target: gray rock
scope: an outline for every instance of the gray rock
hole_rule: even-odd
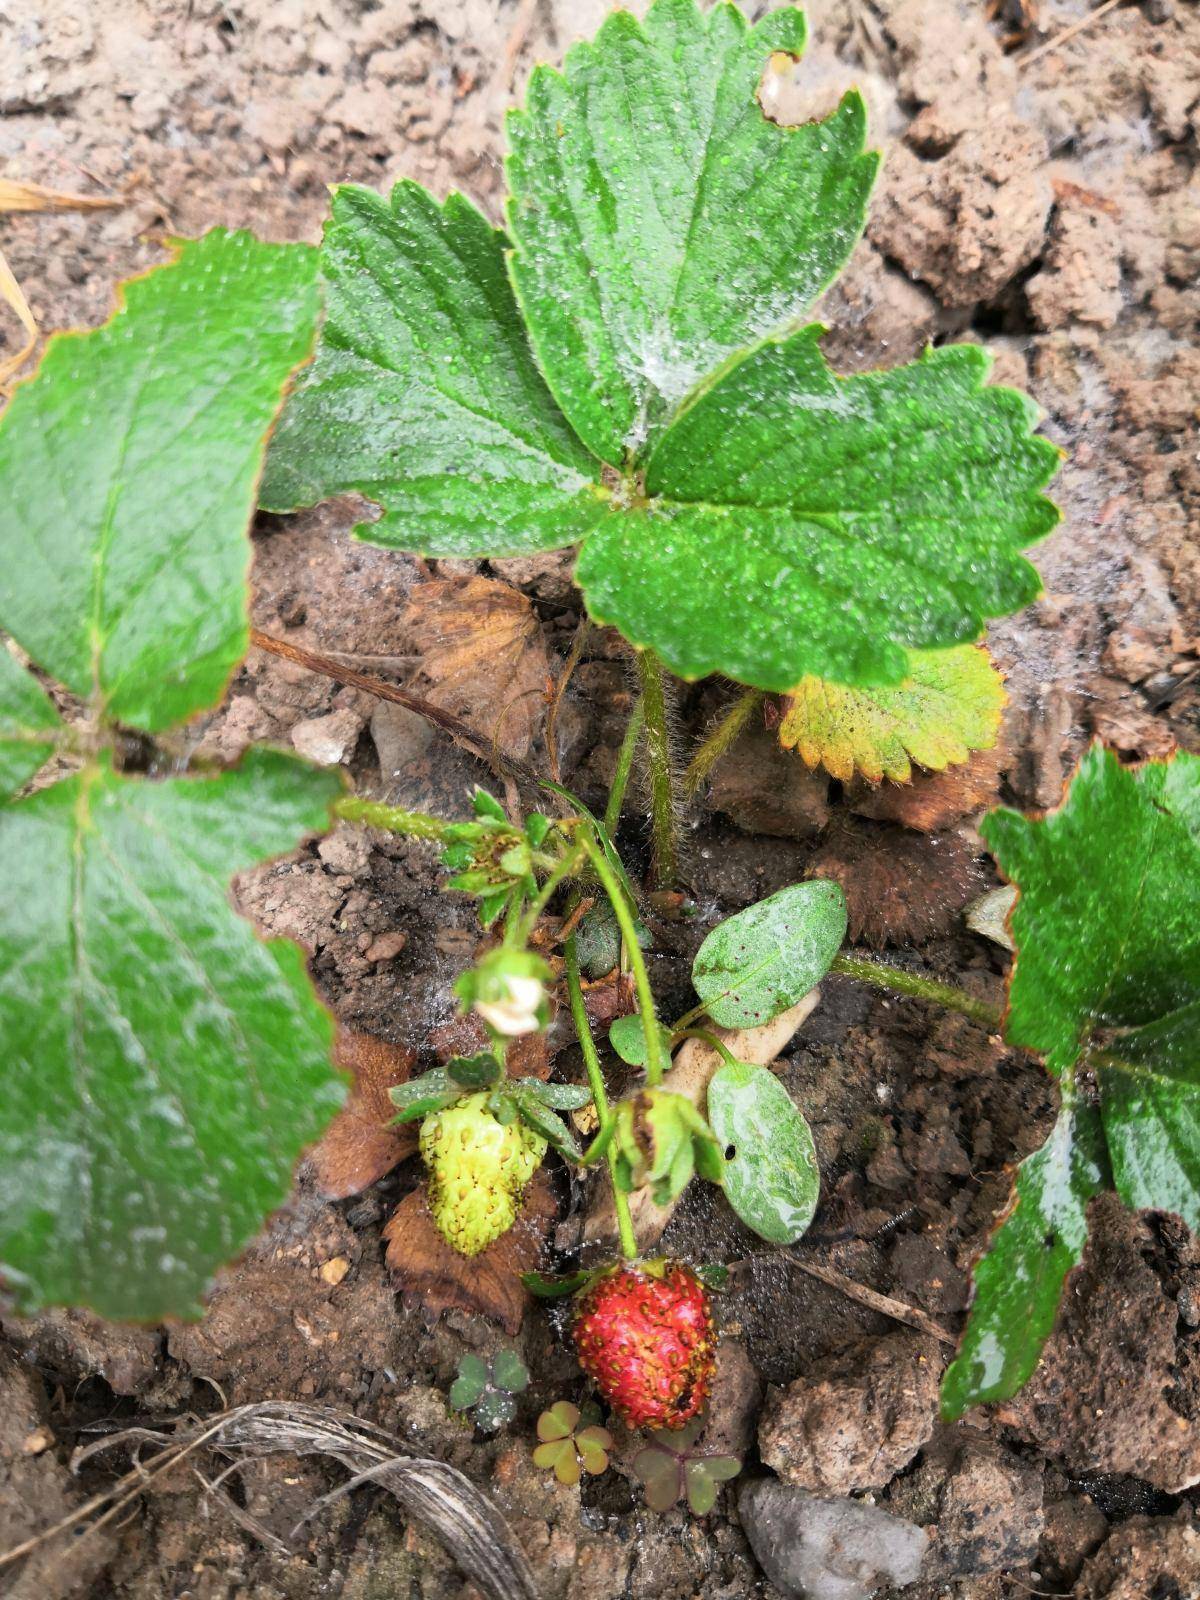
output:
[[[928,1540],[924,1531],[871,1505],[849,1500],[820,1499],[770,1478],[746,1483],[738,1498],[739,1513],[746,1535],[768,1579],[790,1600],[866,1600],[884,1585],[902,1587],[917,1580]]]

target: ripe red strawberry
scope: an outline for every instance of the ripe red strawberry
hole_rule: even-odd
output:
[[[578,1296],[571,1326],[578,1359],[612,1408],[633,1428],[681,1428],[704,1407],[715,1366],[715,1341],[709,1293],[691,1269],[675,1261],[635,1266],[624,1263],[596,1280]]]

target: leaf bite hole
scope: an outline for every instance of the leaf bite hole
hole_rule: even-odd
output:
[[[726,1146],[724,1154],[726,1161],[733,1161],[736,1156],[736,1145],[730,1144]]]

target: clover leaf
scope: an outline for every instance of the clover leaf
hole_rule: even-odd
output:
[[[913,762],[935,772],[966,761],[971,751],[993,747],[1006,698],[1002,680],[985,649],[968,645],[945,651],[909,651],[906,679],[898,685],[855,690],[809,674],[788,695],[778,735],[783,748],[795,748],[810,767],[821,765],[835,778],[848,782],[857,772],[875,784],[884,778],[903,784],[911,779]]]
[[[958,1357],[943,1380],[943,1410],[955,1417],[970,1405],[1010,1395],[1030,1376],[1050,1331],[1065,1275],[1079,1260],[1087,1236],[1086,1201],[1111,1184],[1130,1207],[1174,1211],[1193,1229],[1200,1227],[1200,931],[1194,909],[1200,894],[1200,758],[1185,754],[1130,771],[1098,745],[1085,755],[1058,810],[1038,819],[1001,809],[985,818],[980,831],[1019,893],[1008,922],[1016,948],[1004,1028],[1008,1042],[1041,1052],[1061,1086],[1062,1110],[1047,1143],[1023,1163],[1016,1182],[1016,1203],[976,1270],[974,1304]]]
[[[533,1452],[533,1461],[537,1467],[552,1471],[559,1483],[569,1486],[578,1484],[583,1474],[598,1475],[606,1471],[609,1463],[608,1454],[613,1444],[611,1433],[597,1425],[599,1412],[591,1405],[583,1411],[569,1402],[559,1401],[542,1413],[537,1421],[537,1435],[540,1442]]]
[[[661,1430],[650,1433],[651,1443],[639,1450],[632,1462],[633,1471],[643,1484],[646,1506],[657,1513],[667,1512],[683,1497],[694,1515],[705,1516],[715,1504],[720,1484],[737,1476],[743,1467],[742,1457],[735,1455],[723,1455],[692,1449],[706,1425],[707,1418],[699,1417],[680,1430]]]
[[[516,1416],[516,1396],[528,1387],[530,1378],[527,1368],[514,1351],[502,1348],[489,1362],[472,1353],[464,1354],[459,1363],[457,1376],[449,1391],[448,1400],[452,1410],[473,1411],[475,1424],[485,1432],[496,1432]]]
[[[804,310],[839,271],[861,230],[878,159],[864,150],[865,109],[853,93],[826,119],[784,129],[764,115],[757,90],[773,53],[799,57],[806,36],[801,13],[785,6],[751,27],[734,5],[655,0],[643,24],[619,10],[556,71],[536,70],[525,107],[510,116],[508,235],[494,229],[458,194],[441,203],[404,181],[385,199],[353,185],[336,188],[321,257],[329,307],[318,357],[289,405],[272,445],[262,503],[287,511],[354,489],[380,505],[379,519],[356,530],[377,543],[439,556],[510,555],[581,544],[576,574],[589,611],[686,678],[714,672],[783,692],[810,674],[861,687],[904,680],[911,650],[946,648],[977,638],[987,617],[1014,611],[1039,593],[1038,577],[1019,552],[1053,527],[1058,513],[1042,495],[1059,453],[1033,434],[1033,406],[1014,391],[984,386],[989,358],[975,346],[944,347],[903,368],[839,379],[824,362],[820,326],[799,327]]]

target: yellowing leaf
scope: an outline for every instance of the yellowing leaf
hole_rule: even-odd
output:
[[[1001,678],[985,648],[969,645],[946,650],[909,652],[910,675],[898,686],[863,689],[847,687],[808,675],[787,698],[785,714],[778,733],[783,747],[797,749],[810,768],[822,764],[833,777],[848,782],[857,771],[874,783],[885,777],[897,782],[909,782],[914,762],[935,772],[966,761],[970,752],[994,746],[1006,696]]]

